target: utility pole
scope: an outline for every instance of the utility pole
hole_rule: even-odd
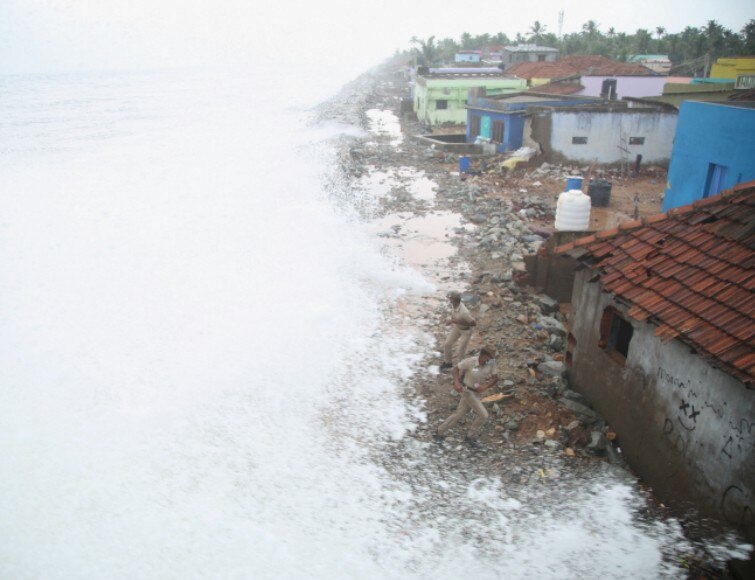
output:
[[[562,35],[564,16],[564,10],[560,10],[559,12],[558,21],[558,38],[561,39]]]

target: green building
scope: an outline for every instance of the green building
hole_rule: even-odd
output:
[[[414,87],[414,111],[421,123],[433,127],[446,124],[453,125],[466,125],[467,112],[465,106],[471,89],[484,88],[487,96],[519,92],[527,90],[526,81],[500,72],[474,72],[473,68],[467,72],[432,72],[418,75]]]

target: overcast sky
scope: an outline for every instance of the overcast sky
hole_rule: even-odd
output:
[[[631,32],[641,27],[652,30],[661,25],[669,32],[679,32],[686,26],[702,27],[711,19],[738,32],[755,14],[754,0],[636,0],[619,2],[615,0],[544,0],[520,3],[486,0],[464,3],[433,0],[272,0],[264,3],[247,0],[0,0],[0,72],[33,72],[169,66],[198,63],[232,63],[260,59],[302,59],[329,63],[337,53],[347,60],[371,65],[408,46],[411,36],[458,39],[463,31],[473,34],[504,32],[512,37],[518,32],[526,33],[536,19],[553,32],[558,32],[558,11],[564,10],[563,33],[578,31],[586,20],[595,20],[603,32],[612,26],[618,31]]]

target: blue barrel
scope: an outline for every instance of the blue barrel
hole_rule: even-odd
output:
[[[470,167],[470,158],[466,156],[461,156],[459,159],[459,172],[461,173],[467,173]]]
[[[582,188],[583,178],[579,176],[569,176],[567,178],[565,191],[576,190],[581,190]]]

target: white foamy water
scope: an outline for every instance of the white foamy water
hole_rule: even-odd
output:
[[[569,513],[514,497],[494,478],[437,469],[444,464],[423,444],[406,437],[424,417],[421,407],[401,396],[424,353],[434,347],[427,338],[391,321],[390,307],[400,295],[433,291],[426,281],[381,253],[379,239],[346,208],[335,205],[325,183],[334,184],[332,133],[354,129],[311,125],[309,108],[335,88],[274,69],[234,75],[159,73],[3,77],[0,81],[0,501],[0,578],[379,578],[534,577],[656,577],[677,574],[672,555],[686,547],[675,522],[638,523],[634,515],[644,502],[629,481],[607,474],[592,486],[562,492]],[[386,468],[385,458],[401,446],[403,470]]]

